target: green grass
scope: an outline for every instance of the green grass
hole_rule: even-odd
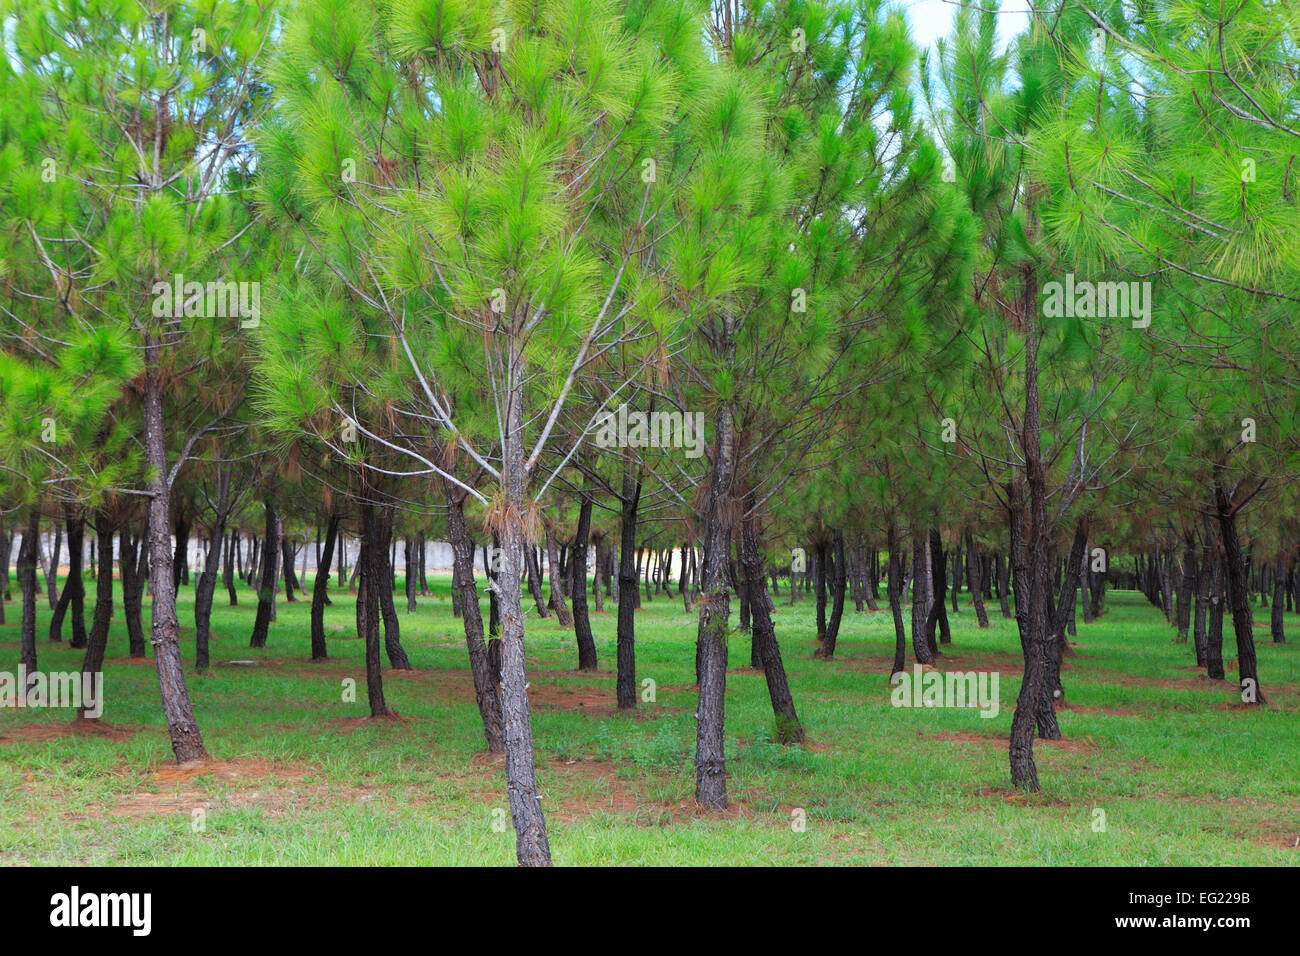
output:
[[[602,672],[578,675],[573,636],[529,612],[528,643],[534,737],[554,859],[558,864],[1287,864],[1300,859],[1300,652],[1257,631],[1261,681],[1269,707],[1234,707],[1234,684],[1212,685],[1197,676],[1191,646],[1172,644],[1173,631],[1137,593],[1111,593],[1105,617],[1080,631],[1064,677],[1071,706],[1060,718],[1066,744],[1035,743],[1042,793],[1029,797],[1009,790],[1006,741],[1019,680],[1019,647],[1013,624],[993,612],[992,628],[979,632],[968,606],[956,617],[943,668],[1001,670],[999,715],[986,720],[973,710],[892,708],[887,677],[893,639],[888,613],[846,613],[835,662],[815,661],[811,600],[790,609],[782,592],[776,622],[797,706],[811,740],[807,748],[775,745],[764,679],[748,669],[749,637],[733,635],[727,692],[728,771],[733,810],[717,816],[693,811],[693,621],[678,599],[656,598],[637,613],[637,678],[655,680],[658,698],[631,715],[613,712],[614,613],[593,616]],[[117,739],[59,732],[72,716],[68,711],[0,711],[0,864],[512,864],[502,765],[485,757],[459,620],[452,618],[446,579],[413,615],[398,611],[415,674],[385,673],[385,691],[401,722],[367,722],[362,647],[353,635],[353,602],[336,588],[326,620],[331,661],[309,663],[308,604],[282,602],[265,651],[247,648],[256,601],[241,585],[239,607],[229,609],[220,590],[213,615],[212,673],[188,676],[198,718],[216,765],[197,775],[175,777],[152,663],[129,663],[120,608],[110,638],[104,721],[136,732]],[[76,669],[81,653],[45,640],[49,609],[41,598],[38,651],[42,671]],[[17,669],[19,608],[12,603],[0,632],[0,669]],[[183,588],[180,606],[186,662],[193,661],[192,588]],[[357,703],[342,702],[342,681],[357,681]],[[222,666],[233,658],[258,660],[256,669]],[[201,833],[192,824],[196,807],[207,813]],[[807,818],[802,833],[790,825],[797,809]]]

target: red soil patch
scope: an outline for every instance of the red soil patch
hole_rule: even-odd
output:
[[[164,767],[152,775],[157,788],[120,795],[112,805],[98,809],[94,815],[114,818],[143,819],[163,815],[192,813],[195,809],[208,809],[212,806],[211,795],[195,783],[201,777],[233,788],[234,794],[230,801],[233,806],[255,806],[280,811],[295,803],[306,804],[305,795],[300,785],[313,772],[304,767],[272,763],[257,757],[231,761],[207,759]],[[319,785],[318,790],[338,796]],[[296,786],[287,791],[285,785]]]
[[[308,775],[308,770],[290,765],[272,763],[261,758],[249,758],[232,761],[224,761],[209,758],[161,768],[153,776],[158,783],[178,783],[192,780],[199,777],[209,777],[231,783],[242,783],[251,780],[271,779],[281,781],[302,779]]]
[[[364,728],[388,725],[399,725],[411,723],[415,718],[404,717],[391,709],[387,715],[379,717],[338,718],[321,722],[321,726],[329,727],[350,732]]]
[[[1055,806],[1065,807],[1070,806],[1069,802],[1060,798],[1047,796],[1041,791],[1033,793],[1016,788],[986,788],[977,792],[979,796],[989,798],[997,798],[1010,805]]]
[[[613,689],[601,690],[590,688],[568,688],[547,684],[532,684],[527,690],[530,707],[535,707],[540,710],[557,710],[606,713],[617,710],[617,699]]]
[[[559,819],[570,822],[601,812],[636,814],[642,807],[633,791],[615,775],[613,765],[604,761],[584,760],[554,760],[544,766],[540,786],[544,810]],[[547,780],[553,779],[553,775],[562,775],[569,778],[568,783],[573,786],[583,780],[594,787],[599,795],[596,800],[584,795],[570,797],[557,804],[548,805],[546,798]]]
[[[1005,736],[992,736],[963,731],[932,733],[918,732],[918,736],[926,740],[991,745],[1004,749],[1009,745]],[[1060,740],[1048,740],[1035,736],[1033,746],[1047,745],[1051,748],[1067,752],[1084,753],[1095,751],[1099,745],[1088,735],[1077,739],[1067,738]]]
[[[66,723],[35,723],[8,727],[0,736],[0,743],[18,742],[35,743],[77,737],[93,737],[117,741],[126,739],[143,730],[139,728],[112,725],[101,721],[78,718]]]

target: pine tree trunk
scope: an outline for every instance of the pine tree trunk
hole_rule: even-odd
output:
[[[752,492],[746,498],[744,515],[741,523],[740,556],[746,584],[749,589],[752,620],[752,641],[759,651],[775,721],[776,739],[783,744],[803,743],[805,735],[796,711],[776,636],[771,614],[772,605],[767,593],[763,571],[764,557],[760,539],[755,497]]]
[[[128,526],[122,526],[119,535],[119,552],[118,561],[122,585],[124,614],[128,635],[130,656],[134,659],[143,659],[147,653],[143,627],[143,593],[147,570],[147,533],[141,537],[134,536]],[[111,540],[109,553],[111,556]]]
[[[72,613],[72,638],[70,646],[76,648],[85,648],[87,637],[85,628],[84,605],[84,582],[82,574],[82,563],[84,547],[84,518],[69,507],[65,509],[65,520],[69,551],[69,576],[60,595],[50,623],[49,638],[54,643],[62,640],[62,625],[68,610]]]
[[[1226,570],[1228,599],[1232,614],[1237,650],[1239,684],[1243,690],[1244,702],[1260,705],[1267,703],[1258,680],[1245,564],[1242,558],[1236,524],[1236,514],[1221,484],[1216,481],[1214,489]]]
[[[278,527],[282,573],[287,602],[293,603],[297,601],[296,594],[298,584],[294,569],[294,562],[295,550],[288,535],[284,533],[282,517]]]
[[[407,536],[404,540],[404,582],[408,613],[414,613],[417,609],[417,598],[416,561],[414,547],[414,541]]]
[[[342,517],[339,512],[333,512],[328,516],[324,543],[318,559],[313,585],[310,628],[311,638],[311,660],[323,660],[328,658],[328,652],[324,624],[324,615],[328,594],[330,568],[332,563]]]
[[[400,626],[394,603],[395,575],[390,547],[392,543],[393,508],[388,505],[379,507],[377,513],[379,543],[376,550],[377,575],[374,579],[383,624],[385,651],[392,669],[399,670],[411,670],[412,666],[400,640]]]
[[[1213,580],[1211,566],[1211,539],[1208,534],[1209,524],[1207,520],[1205,532],[1202,536],[1201,553],[1197,576],[1196,599],[1194,614],[1193,639],[1198,667],[1207,667],[1207,625]]]
[[[925,571],[928,547],[927,536],[918,528],[913,531],[913,559],[911,624],[914,654],[918,663],[933,666],[935,660],[927,634],[928,602],[929,597]]]
[[[598,669],[597,651],[591,629],[588,611],[586,588],[587,548],[590,532],[592,501],[585,491],[582,495],[577,529],[570,560],[573,577],[571,592],[575,630],[578,652],[578,668],[581,671]]]
[[[818,652],[823,659],[833,659],[845,602],[847,580],[847,571],[845,551],[842,531],[837,527],[833,532],[833,542],[834,554],[831,581],[832,606],[830,619],[827,624],[825,638]]]
[[[565,601],[564,593],[561,584],[561,573],[558,546],[552,529],[548,526],[544,529],[547,555],[547,574],[550,591],[549,605],[556,613],[557,619],[561,626],[567,628],[572,627],[573,621]]]
[[[443,478],[443,485],[448,514],[448,538],[453,554],[453,594],[457,596],[462,610],[462,621],[477,704],[483,725],[489,753],[505,753],[504,725],[499,694],[499,672],[491,668],[484,638],[482,617],[474,575],[474,548],[466,529],[463,511],[463,501],[467,493],[448,478]]]
[[[99,573],[96,579],[96,599],[81,672],[94,681],[94,675],[102,673],[113,606],[112,561],[112,540],[115,528],[107,513],[100,511],[93,516],[93,523],[96,533],[100,564]],[[84,707],[79,716],[83,719],[93,719]]]
[[[147,464],[150,472],[149,539],[149,567],[151,599],[151,642],[153,646],[162,702],[175,759],[181,764],[207,756],[188,693],[179,643],[179,624],[176,611],[169,519],[171,491],[166,460],[166,429],[163,412],[162,378],[158,365],[160,345],[153,335],[146,335],[144,417]],[[106,577],[112,578],[107,553],[104,557]]]
[[[501,684],[506,743],[506,777],[511,813],[516,833],[516,855],[521,866],[550,866],[551,858],[548,835],[537,786],[527,688],[524,622],[519,584],[523,571],[522,560],[526,544],[523,526],[525,482],[527,478],[524,455],[523,358],[512,341],[508,365],[510,385],[505,394],[504,447],[502,457],[502,504],[500,518],[503,560],[500,602],[504,625],[501,646]],[[561,616],[561,624],[571,624]],[[553,576],[552,587],[559,585]]]
[[[260,551],[260,581],[258,591],[258,603],[253,630],[250,640],[250,648],[266,648],[269,625],[272,619],[272,602],[276,588],[276,537],[277,515],[273,498],[269,496],[264,500],[265,522],[265,534]]]
[[[637,579],[634,561],[635,542],[641,483],[633,478],[630,464],[624,461],[621,496],[620,539],[617,594],[618,610],[616,649],[617,664],[616,693],[618,709],[636,708],[635,641],[634,611],[637,601]]]
[[[696,804],[702,809],[721,810],[728,806],[725,760],[725,697],[727,662],[727,633],[730,604],[727,573],[730,557],[732,503],[735,457],[732,410],[724,404],[717,417],[715,454],[712,461],[706,510],[704,555],[701,572],[702,592],[700,599],[697,638],[697,666],[699,682],[699,705],[697,710],[696,783]]]
[[[930,588],[930,598],[927,616],[926,630],[933,654],[939,656],[938,643],[935,638],[937,628],[942,643],[951,644],[951,638],[946,605],[947,592],[946,571],[946,559],[939,530],[933,527],[930,532],[928,562],[928,575],[931,579]]]
[[[1284,604],[1287,587],[1287,564],[1285,555],[1280,553],[1277,557],[1273,577],[1273,600],[1270,624],[1270,631],[1273,643],[1281,644],[1285,643],[1284,622]]]
[[[234,558],[238,540],[238,532],[233,530],[226,542],[223,573],[223,582],[228,595],[228,606],[238,606],[238,597],[235,585],[235,569]]]
[[[966,534],[967,542],[967,576],[972,601],[976,614],[978,627],[982,629],[990,627],[984,600],[983,561],[978,543],[972,533],[968,530]]]
[[[20,663],[26,672],[27,687],[22,691],[25,699],[35,681],[38,668],[36,641],[37,568],[39,560],[39,512],[37,506],[32,506],[29,512],[28,519],[18,554],[18,579],[22,603],[20,642]]]
[[[888,551],[887,588],[887,597],[895,632],[895,650],[893,664],[891,670],[891,676],[904,672],[906,652],[906,633],[901,605],[901,597],[903,589],[900,544],[895,526],[891,522],[888,528],[887,547]]]
[[[1224,612],[1225,612],[1225,588],[1226,584],[1223,566],[1221,547],[1216,540],[1211,547],[1211,591],[1206,652],[1206,668],[1208,677],[1217,680],[1226,679],[1222,653]]]
[[[380,534],[376,505],[372,501],[363,500],[359,507],[361,522],[360,535],[361,539],[358,560],[359,576],[356,612],[358,632],[364,643],[368,703],[371,718],[381,718],[389,715],[383,688],[379,626],[380,612],[379,591],[383,576],[382,572],[384,547]]]

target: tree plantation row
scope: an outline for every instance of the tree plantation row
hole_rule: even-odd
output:
[[[963,590],[983,628],[991,605],[1016,624],[1023,667],[1006,754],[1012,787],[1040,791],[1034,739],[1060,740],[1071,633],[1107,613],[1107,587],[1141,590],[1210,681],[1226,681],[1225,616],[1243,707],[1268,705],[1253,638],[1253,593],[1271,604],[1271,640],[1284,641],[1284,606],[1300,607],[1297,397],[1299,6],[1287,3],[1162,0],[1139,4],[1033,0],[1024,32],[999,39],[997,7],[961,7],[937,49],[920,50],[903,13],[881,0],[710,2],[703,0],[299,0],[177,2],[0,0],[0,505],[21,591],[21,668],[38,673],[39,567],[56,642],[67,625],[88,676],[103,670],[117,580],[133,657],[152,651],[173,756],[182,765],[208,756],[190,683],[210,668],[213,602],[257,589],[251,648],[274,642],[277,601],[310,601],[311,659],[327,660],[330,589],[354,588],[371,717],[387,716],[383,664],[407,670],[398,604],[412,614],[429,587],[430,548],[445,547],[487,750],[502,753],[519,864],[549,865],[552,855],[537,782],[525,634],[539,617],[572,629],[579,671],[599,667],[590,615],[614,604],[617,708],[638,708],[636,613],[643,601],[678,599],[695,618],[680,647],[695,649],[694,805],[709,813],[728,808],[727,643],[746,633],[771,701],[776,741],[792,749],[806,742],[773,613],[803,596],[815,610],[818,666],[833,670],[846,602],[890,615],[896,648],[880,688],[911,665],[941,668]],[[193,644],[176,603],[193,570]]]

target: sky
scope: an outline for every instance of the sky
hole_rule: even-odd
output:
[[[957,0],[898,0],[899,5],[904,9],[912,25],[913,38],[921,48],[934,48],[937,40],[949,33],[958,5]],[[1027,22],[1028,0],[1003,0],[998,26],[999,48],[1005,48],[1007,42],[1024,28]]]

